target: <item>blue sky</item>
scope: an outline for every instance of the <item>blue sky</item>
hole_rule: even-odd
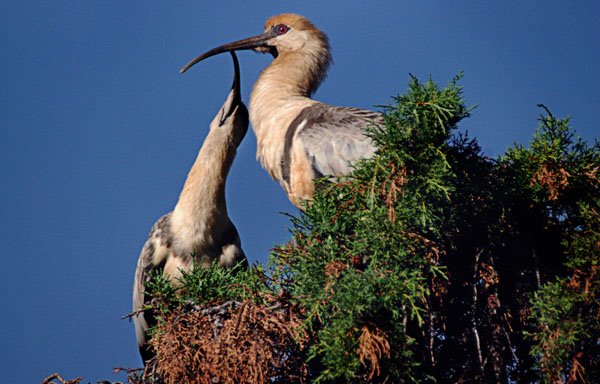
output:
[[[177,71],[193,57],[217,45],[260,33],[265,20],[276,13],[291,12],[304,14],[329,35],[335,63],[315,98],[332,104],[368,108],[391,103],[391,97],[405,91],[410,72],[424,80],[430,76],[443,86],[462,70],[465,74],[462,84],[468,103],[480,105],[460,127],[479,139],[486,154],[497,156],[514,142],[527,143],[537,123],[538,103],[544,103],[558,116],[572,116],[572,125],[588,140],[598,136],[597,113],[600,102],[600,2],[528,1],[481,2],[469,1],[345,1],[340,1],[266,2],[205,2],[111,1],[4,1],[0,2],[0,215],[1,256],[0,283],[0,376],[5,383],[36,383],[55,371],[70,379],[83,374],[88,381],[125,379],[110,372],[114,366],[140,366],[131,323],[119,319],[130,311],[134,265],[152,222],[173,208],[188,170],[207,131],[208,125],[228,92],[232,70],[229,56],[223,55],[204,61],[182,76]],[[288,240],[289,220],[279,212],[296,212],[280,188],[255,161],[256,140],[250,132],[241,146],[228,181],[228,210],[242,237],[243,246],[251,261],[264,262],[271,246]],[[240,55],[244,101],[261,69],[270,63],[270,57],[243,51]]]

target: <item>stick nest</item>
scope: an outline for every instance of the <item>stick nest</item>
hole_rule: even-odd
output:
[[[222,305],[207,309],[184,312],[176,311],[167,315],[157,329],[150,342],[157,354],[155,364],[151,369],[167,384],[176,383],[204,384],[229,383],[278,383],[303,382],[308,374],[303,357],[308,334],[301,328],[301,319],[292,306],[279,303],[267,307],[245,301],[224,310]]]

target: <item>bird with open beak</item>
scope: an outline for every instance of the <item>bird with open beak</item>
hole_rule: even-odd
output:
[[[333,106],[316,101],[310,98],[324,79],[332,60],[327,36],[304,17],[296,14],[281,14],[268,19],[262,34],[219,46],[204,53],[191,61],[180,70],[181,74],[197,63],[209,57],[225,52],[247,50],[271,54],[275,60],[262,71],[252,90],[249,111],[251,124],[257,139],[257,157],[269,174],[281,184],[291,202],[300,208],[304,208],[307,201],[311,200],[315,191],[314,179],[322,177],[336,178],[349,175],[355,162],[360,159],[372,157],[376,149],[375,145],[365,133],[365,127],[383,124],[383,115],[377,112],[355,108]]]
[[[231,52],[234,65],[234,81],[229,95],[210,125],[210,129],[190,170],[174,210],[161,217],[153,226],[139,256],[133,286],[133,318],[139,350],[145,365],[154,358],[155,353],[148,341],[148,328],[157,323],[148,307],[152,299],[145,290],[145,285],[150,279],[153,271],[158,271],[174,285],[178,285],[183,272],[189,272],[195,267],[204,267],[215,261],[222,267],[232,267],[239,263],[247,264],[238,233],[228,214],[225,195],[226,180],[238,147],[245,136],[248,128],[248,112],[241,99],[239,66],[235,53]]]

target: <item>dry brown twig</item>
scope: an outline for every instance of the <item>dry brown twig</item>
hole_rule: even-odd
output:
[[[363,326],[359,340],[359,346],[357,352],[361,363],[370,368],[368,379],[371,380],[374,376],[378,376],[380,373],[380,368],[379,361],[383,358],[390,358],[390,345],[384,332],[375,326],[371,331],[368,326]]]
[[[305,348],[306,335],[302,329],[300,316],[292,305],[286,302],[275,301],[266,305],[258,305],[250,301],[217,304],[210,308],[167,316],[164,323],[159,326],[151,342],[157,352],[156,371],[166,384],[183,383],[199,384],[230,383],[254,383],[277,382],[285,377],[285,382],[302,382],[307,372],[301,351]],[[215,317],[220,318],[217,323]]]
[[[67,384],[79,384],[83,379],[83,377],[78,377],[74,379],[70,380],[65,380],[61,375],[57,373],[53,373],[53,374],[49,376],[42,381],[42,384],[50,384],[54,383]]]

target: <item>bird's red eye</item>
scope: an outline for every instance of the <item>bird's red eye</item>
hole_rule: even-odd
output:
[[[284,34],[289,31],[289,27],[283,24],[278,24],[280,25],[276,25],[273,29],[276,33],[276,34],[280,35]]]

